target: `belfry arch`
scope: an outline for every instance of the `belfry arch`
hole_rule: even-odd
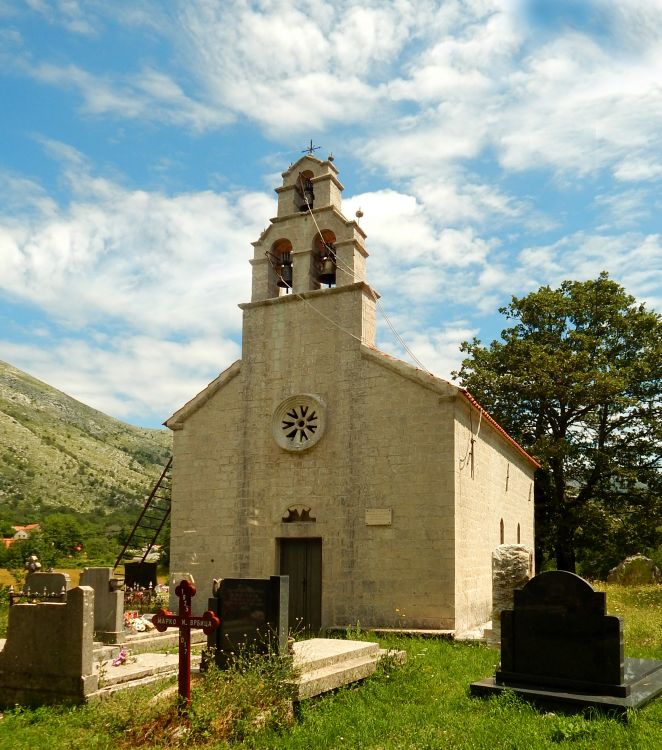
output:
[[[274,242],[268,252],[268,256],[270,268],[269,279],[269,286],[272,291],[273,296],[278,296],[289,293],[293,282],[293,250],[292,243],[286,238],[280,238]]]
[[[314,176],[312,171],[305,170],[299,173],[295,186],[295,207],[297,211],[304,212],[313,208],[315,198],[313,184],[312,180]]]
[[[336,271],[337,267],[336,244],[336,236],[334,232],[329,229],[323,229],[313,238],[313,260],[316,265],[317,271],[317,277],[320,284],[330,287],[335,286],[337,280]]]

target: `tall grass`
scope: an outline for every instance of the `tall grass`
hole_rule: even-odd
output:
[[[283,664],[260,661],[252,669],[238,668],[226,673],[214,673],[200,681],[193,694],[192,711],[187,721],[179,718],[174,697],[150,703],[157,687],[118,695],[103,703],[74,709],[51,708],[9,711],[0,722],[0,747],[4,750],[63,750],[81,746],[97,750],[182,747],[216,750],[251,748],[258,750],[493,750],[539,750],[545,748],[575,748],[579,750],[657,750],[662,747],[662,698],[631,714],[627,723],[604,715],[589,716],[540,712],[509,693],[485,700],[470,697],[468,683],[493,673],[500,654],[482,645],[444,641],[392,637],[381,640],[383,645],[407,650],[408,662],[401,668],[389,662],[370,680],[300,704],[294,719],[290,713],[288,694],[282,691]],[[605,586],[609,611],[625,617],[625,655],[662,659],[662,586],[630,587]]]

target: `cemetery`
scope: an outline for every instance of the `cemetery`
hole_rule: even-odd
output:
[[[271,602],[280,600],[280,615],[283,614],[283,580],[274,592],[268,590],[270,580],[217,582],[214,600],[205,604],[226,618],[225,640],[236,649],[235,638],[244,634],[253,654],[266,647],[260,629],[293,657],[293,664],[310,666],[305,673],[298,673],[297,694],[291,685],[285,691],[289,704],[298,698],[302,706],[294,719],[277,710],[281,729],[254,730],[266,738],[255,747],[288,747],[286,736],[309,731],[307,717],[331,723],[327,731],[337,731],[355,741],[355,747],[366,741],[366,735],[389,736],[389,725],[407,731],[422,744],[425,737],[456,738],[447,746],[460,748],[465,733],[486,732],[494,739],[507,730],[513,737],[531,737],[528,747],[553,747],[552,736],[586,739],[586,747],[627,747],[627,737],[643,737],[641,747],[655,747],[644,743],[657,730],[662,716],[661,701],[649,694],[650,706],[638,709],[637,719],[627,710],[629,698],[641,692],[641,681],[654,678],[658,694],[662,686],[656,673],[662,665],[659,620],[662,603],[660,585],[639,586],[637,590],[611,585],[607,595],[607,611],[624,611],[624,602],[635,601],[640,605],[625,609],[632,617],[616,618],[604,614],[605,593],[597,592],[581,579],[572,582],[569,590],[545,572],[512,592],[510,608],[501,613],[501,649],[445,639],[349,632],[346,638],[296,640],[278,644],[278,633],[271,630],[275,615]],[[118,593],[108,590],[105,609],[97,607],[95,616],[95,588],[91,584],[66,590],[66,601],[45,600],[41,605],[15,602],[10,613],[10,634],[2,652],[2,689],[14,690],[0,721],[0,741],[6,747],[24,747],[20,744],[4,744],[12,726],[20,737],[23,716],[30,716],[29,708],[15,714],[11,706],[20,701],[27,708],[37,693],[46,704],[58,692],[57,700],[65,703],[88,701],[83,713],[70,714],[71,730],[84,714],[106,722],[110,712],[128,713],[119,721],[121,733],[99,747],[118,747],[122,736],[135,740],[134,712],[136,721],[142,712],[156,712],[165,726],[177,721],[169,717],[167,706],[177,706],[177,683],[172,684],[179,672],[178,625],[166,610],[163,633],[117,633],[107,616]],[[215,664],[210,673],[199,673],[201,648],[218,643],[220,628],[213,628],[206,635],[201,627],[214,623],[197,616],[198,622],[191,623],[192,706],[212,700],[212,693],[232,703],[225,680],[249,680],[235,667],[219,670]],[[528,702],[540,689],[566,695],[576,689],[584,701],[569,714],[557,702],[539,708]],[[341,668],[349,677],[347,687],[327,692],[321,704],[307,699],[322,692],[326,676]],[[469,694],[469,686],[486,682],[506,688],[485,701]],[[606,712],[585,714],[585,705],[594,705],[596,695],[613,702]],[[381,668],[377,663],[385,651],[406,652],[406,658],[388,658]],[[64,582],[56,573],[49,590],[60,596]],[[168,654],[146,642],[167,638]],[[383,700],[397,701],[398,710],[384,714]],[[558,629],[563,617],[570,617],[572,634]],[[107,571],[93,571],[87,577],[108,582]],[[528,642],[512,642],[513,632],[529,634]],[[163,746],[177,746],[164,728]],[[564,661],[552,650],[555,638],[559,649],[568,656]],[[128,659],[112,667],[118,653],[128,653]],[[79,652],[74,644],[88,641],[91,648]],[[285,684],[296,671],[280,670]],[[169,695],[159,700],[164,685],[172,685]],[[38,623],[30,611],[45,610]],[[375,747],[401,747],[395,740]],[[6,677],[20,672],[20,680],[11,682]],[[542,640],[541,630],[551,638],[552,646]],[[108,634],[106,645],[97,640],[100,634]],[[597,649],[600,659],[591,659],[590,650]],[[40,584],[29,574],[34,592]],[[524,701],[512,697],[521,689]],[[469,714],[475,729],[465,724]],[[330,729],[340,721],[343,730]],[[261,675],[262,689],[269,682]],[[63,645],[53,648],[55,638]]]
[[[170,747],[250,747],[541,748],[572,740],[576,747],[656,747],[662,733],[662,588],[656,565],[641,556],[629,558],[611,572],[609,595],[574,573],[534,569],[534,474],[540,465],[466,390],[377,350],[375,322],[379,295],[367,284],[365,235],[358,222],[342,215],[341,186],[333,160],[317,160],[312,151],[283,172],[276,216],[253,244],[251,299],[243,305],[243,356],[165,421],[174,436],[173,454],[140,515],[155,517],[150,503],[166,474],[169,490],[141,561],[124,562],[121,575],[109,567],[86,567],[75,587],[64,573],[43,570],[34,555],[27,560],[25,582],[8,594],[7,633],[0,643],[0,747],[68,747],[72,731],[81,745],[101,748]],[[169,518],[171,525],[169,585],[162,592],[155,563],[145,557]]]

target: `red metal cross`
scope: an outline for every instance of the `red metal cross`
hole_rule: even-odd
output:
[[[207,635],[220,626],[220,621],[216,614],[208,610],[201,616],[192,616],[191,611],[191,599],[196,593],[196,587],[184,578],[175,589],[175,593],[179,600],[179,614],[174,614],[171,610],[160,609],[154,616],[152,621],[158,631],[163,632],[170,627],[179,627],[179,667],[178,690],[181,704],[184,710],[190,705],[190,678],[191,674],[190,659],[190,638],[191,628],[201,628]]]

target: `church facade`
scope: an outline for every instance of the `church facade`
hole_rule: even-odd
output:
[[[165,422],[173,432],[171,571],[173,582],[192,574],[200,591],[196,604],[204,608],[214,578],[290,575],[290,625],[313,629],[346,625],[446,629],[461,633],[491,618],[491,553],[501,542],[534,545],[533,476],[537,464],[464,390],[375,349],[376,292],[366,283],[366,237],[357,222],[342,215],[341,186],[334,163],[306,155],[284,172],[276,216],[254,245],[251,301],[243,305],[243,356]]]

